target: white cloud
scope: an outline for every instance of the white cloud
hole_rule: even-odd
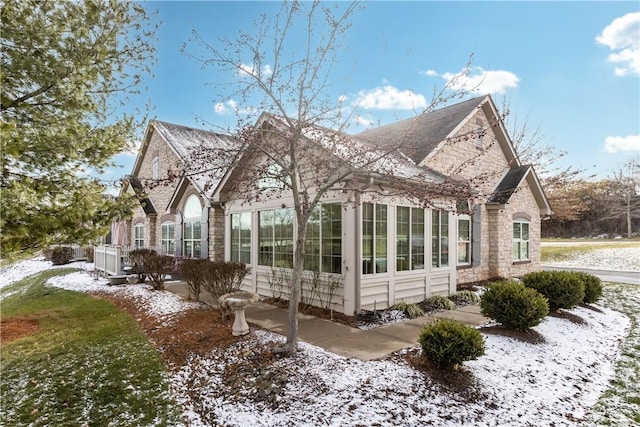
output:
[[[417,94],[410,90],[406,90],[402,91],[390,85],[386,85],[381,87],[377,87],[369,90],[360,90],[353,104],[365,109],[371,109],[384,110],[388,109],[403,110],[423,109],[427,107],[427,103],[425,98],[422,94]]]
[[[476,91],[481,93],[494,94],[504,94],[508,88],[516,88],[520,79],[513,72],[502,70],[485,70],[480,67],[474,67],[469,75],[459,77],[452,85],[452,89],[459,89],[464,88],[471,91]],[[449,81],[455,78],[457,74],[448,72],[441,75],[445,80]]]
[[[435,77],[440,75],[435,70],[431,69],[428,70],[423,71],[419,71],[419,74],[424,75],[431,77]]]
[[[597,43],[607,46],[613,51],[608,57],[608,61],[621,66],[615,67],[615,75],[622,76],[632,74],[640,75],[640,12],[634,12],[615,19],[596,37]]]
[[[214,109],[215,113],[218,114],[223,115],[232,114],[236,112],[237,110],[237,102],[232,99],[223,102],[219,102],[215,104]]]
[[[256,74],[256,70],[254,64],[246,64],[242,63],[238,65],[237,76],[250,75]],[[262,76],[265,77],[271,76],[273,74],[273,70],[269,64],[265,64],[262,69]]]
[[[126,150],[121,153],[123,155],[136,158],[137,156],[140,148],[142,144],[142,140],[136,140],[129,144]]]
[[[610,136],[605,139],[605,150],[610,153],[625,152],[631,152],[636,151],[640,152],[640,135],[630,135],[625,137],[615,136]]]

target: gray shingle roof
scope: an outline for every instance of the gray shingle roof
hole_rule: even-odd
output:
[[[194,186],[206,197],[211,197],[231,163],[237,152],[240,142],[232,136],[190,127],[154,120],[152,126],[173,149],[176,154],[183,160],[188,168],[185,172]],[[209,155],[206,159],[206,165],[197,163],[191,156],[200,149],[214,150],[215,155]]]
[[[138,178],[133,176],[128,176],[129,182],[140,203],[142,208],[146,215],[156,214],[157,212],[150,199],[144,193],[144,189],[142,184]]]
[[[489,202],[498,203],[502,204],[507,203],[522,181],[531,168],[531,165],[524,165],[510,169],[499,184],[494,192],[489,199]]]
[[[401,152],[418,164],[434,150],[440,142],[446,138],[455,128],[458,124],[483,102],[488,97],[483,96],[471,99],[411,118],[362,132],[358,136],[385,147],[390,145],[401,147]]]

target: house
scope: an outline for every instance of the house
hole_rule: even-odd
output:
[[[305,268],[318,272],[324,287],[318,292],[329,300],[333,309],[350,315],[364,309],[385,308],[399,301],[416,302],[434,294],[453,294],[458,284],[492,278],[518,276],[540,268],[540,222],[552,212],[533,167],[521,164],[491,96],[483,96],[351,136],[315,126],[299,137],[302,144],[306,144],[313,156],[329,153],[327,160],[353,169],[349,184],[328,192],[310,218],[306,243]],[[126,227],[129,243],[142,247],[157,247],[167,254],[244,262],[253,267],[245,282],[246,289],[265,296],[286,294],[285,276],[292,263],[296,229],[292,198],[280,189],[273,176],[255,177],[250,185],[246,165],[270,160],[251,151],[251,143],[239,152],[240,142],[230,136],[153,120],[149,125],[127,186],[122,191],[143,194],[143,200]],[[435,193],[428,207],[400,194],[391,198],[387,189],[415,182]],[[362,150],[359,159],[384,154],[364,167],[353,164],[358,160],[341,158],[341,140]],[[286,126],[282,120],[264,113],[255,126],[257,136],[265,129]],[[224,154],[201,161],[195,150],[217,149]],[[247,196],[254,189],[274,185],[274,192],[257,197]],[[390,169],[395,175],[395,181],[384,181]],[[185,174],[175,174],[181,164],[186,165]],[[313,280],[306,280],[307,293]],[[278,177],[278,164],[274,168],[274,176]]]

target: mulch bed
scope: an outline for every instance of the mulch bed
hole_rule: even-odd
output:
[[[233,319],[222,320],[220,311],[205,307],[186,310],[173,318],[170,325],[165,324],[154,316],[148,314],[137,306],[135,301],[108,293],[97,293],[96,296],[110,301],[136,319],[142,330],[161,353],[163,358],[169,367],[174,368],[185,366],[192,355],[203,355],[217,348],[225,348],[243,339],[232,335],[231,330]]]

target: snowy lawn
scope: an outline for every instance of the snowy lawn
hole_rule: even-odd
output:
[[[640,289],[627,286],[608,285],[601,306],[576,308],[564,317],[548,317],[534,330],[544,338],[544,343],[532,344],[485,332],[487,354],[476,361],[467,362],[462,370],[447,376],[437,376],[413,368],[406,360],[415,356],[416,348],[380,361],[365,362],[344,358],[304,343],[295,358],[275,359],[271,350],[285,339],[281,335],[253,328],[251,334],[232,346],[190,358],[186,365],[173,367],[171,375],[172,392],[175,399],[182,404],[184,417],[189,425],[269,426],[366,425],[517,426],[542,425],[632,425],[637,422],[638,382],[640,331],[636,316],[640,311]],[[144,285],[109,287],[104,280],[96,281],[83,271],[50,279],[49,285],[88,292],[96,291],[118,293],[133,299],[169,327],[177,314],[194,305],[168,292],[151,291]],[[23,265],[0,272],[0,286],[9,285],[4,291],[17,292],[9,284],[46,265]],[[631,315],[633,320],[617,311],[610,308],[619,309]]]

